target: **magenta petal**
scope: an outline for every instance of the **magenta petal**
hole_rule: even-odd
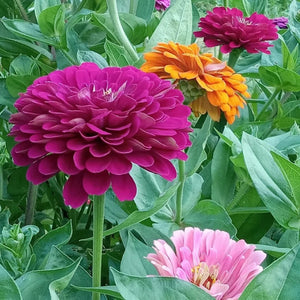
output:
[[[90,195],[101,195],[105,193],[109,187],[110,185],[110,175],[105,171],[100,173],[96,174],[88,172],[85,172],[83,178],[83,186],[86,192]]]
[[[82,181],[83,177],[82,173],[81,173],[77,175],[71,175],[65,184],[63,190],[63,196],[65,200],[65,205],[69,205],[73,208],[77,208],[81,206],[82,204],[88,200],[88,195],[85,191],[83,187]]]
[[[116,175],[120,175],[129,173],[132,167],[132,163],[125,158],[126,157],[112,156],[110,160],[110,162],[108,166],[107,165],[107,170],[111,173]]]
[[[115,175],[111,174],[111,178],[112,188],[117,197],[120,201],[131,200],[133,200],[135,196],[137,191],[135,183],[131,176],[129,174],[119,175]]]
[[[96,158],[92,157],[86,160],[86,168],[89,172],[94,173],[99,173],[107,169],[107,168],[110,163],[110,157],[108,156],[107,156],[100,158]]]
[[[79,173],[80,171],[76,166],[74,163],[73,156],[73,154],[64,154],[66,155],[61,155],[58,157],[57,164],[59,169],[63,172],[69,175],[74,175]]]
[[[54,175],[54,174],[45,175],[40,172],[39,169],[39,162],[36,162],[29,166],[29,167],[26,174],[26,179],[36,185],[40,184],[46,181]]]
[[[38,168],[39,172],[45,175],[49,175],[53,176],[54,174],[59,172],[59,170],[57,166],[57,155],[48,155],[40,160]]]

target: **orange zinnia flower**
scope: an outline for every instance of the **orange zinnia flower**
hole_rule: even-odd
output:
[[[238,107],[244,107],[245,101],[241,96],[250,97],[247,91],[247,85],[244,84],[245,79],[242,75],[235,73],[233,69],[209,53],[199,54],[200,48],[195,44],[187,46],[172,42],[167,43],[160,43],[154,48],[156,52],[145,53],[144,57],[146,61],[141,67],[142,71],[155,73],[160,77],[166,79],[175,79],[175,83],[180,86],[185,86],[184,92],[187,101],[192,100],[188,104],[196,116],[207,112],[214,121],[220,121],[220,112],[223,111],[227,120],[231,124],[234,122],[235,116],[239,116]],[[198,95],[195,91],[195,82],[198,89]],[[194,93],[187,93],[193,89]],[[186,88],[187,84],[192,88]]]

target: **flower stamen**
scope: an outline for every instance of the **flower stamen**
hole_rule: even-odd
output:
[[[205,262],[201,262],[200,264],[192,268],[191,271],[193,274],[192,282],[196,285],[198,286],[202,286],[209,290],[211,289],[212,285],[216,282],[218,274],[218,266],[214,265],[209,267]]]

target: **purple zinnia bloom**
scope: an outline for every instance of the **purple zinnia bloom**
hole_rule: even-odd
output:
[[[271,54],[267,47],[271,47],[272,45],[266,41],[278,39],[277,29],[272,20],[268,19],[265,15],[254,13],[249,17],[244,17],[242,11],[236,8],[215,7],[213,11],[209,11],[205,17],[201,18],[198,25],[201,30],[194,32],[195,37],[204,37],[204,42],[207,47],[212,47],[221,45],[220,49],[222,53],[228,53],[237,48],[242,48],[251,53],[256,53],[263,52],[267,54]]]
[[[76,208],[88,200],[88,195],[101,195],[111,186],[119,200],[132,200],[136,194],[136,186],[129,173],[134,163],[151,172],[156,173],[168,180],[173,180],[176,176],[176,171],[170,159],[184,159],[188,157],[182,150],[191,145],[188,134],[191,130],[187,119],[191,109],[183,104],[184,96],[170,82],[160,79],[157,75],[143,72],[131,66],[121,68],[111,67],[100,69],[95,63],[84,63],[79,66],[72,66],[65,69],[55,71],[34,81],[15,103],[18,112],[11,116],[10,122],[14,124],[10,134],[15,137],[17,144],[12,151],[14,163],[21,166],[29,166],[26,178],[34,184],[41,184],[60,171],[70,175],[63,189],[63,194],[66,204]]]
[[[272,19],[273,24],[274,24],[280,28],[281,29],[286,29],[288,28],[287,23],[288,25],[288,18],[284,17],[280,17]]]
[[[158,10],[166,10],[170,5],[170,0],[156,0],[155,3],[155,9]]]

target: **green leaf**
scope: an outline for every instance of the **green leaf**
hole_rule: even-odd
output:
[[[135,211],[131,214],[121,223],[105,231],[104,232],[104,236],[110,235],[128,227],[132,225],[140,222],[148,218],[154,214],[163,207],[174,194],[178,188],[179,184],[178,183],[174,185],[173,185],[167,190],[155,201],[153,206],[150,210],[146,211]]]
[[[59,43],[57,43],[57,41],[52,38],[48,37],[41,32],[39,26],[36,24],[27,22],[27,21],[22,20],[18,20],[2,19],[1,21],[8,30],[16,35],[28,40],[33,41],[37,41],[57,47],[59,47]]]
[[[37,270],[26,273],[17,279],[16,282],[20,290],[24,300],[28,299],[32,299],[33,295],[36,300],[48,299],[55,300],[59,300],[57,293],[60,293],[69,283],[80,263],[80,259],[79,259],[66,267],[57,269],[47,270]]]
[[[39,16],[38,22],[42,33],[47,36],[54,37],[58,42],[61,46],[62,48],[66,48],[67,47],[65,33],[66,35],[65,20],[65,6],[63,5],[56,5],[58,6],[53,6],[46,9],[41,12]]]
[[[264,14],[265,10],[267,6],[267,0],[242,0],[244,6],[248,16],[256,12],[260,14]]]
[[[33,246],[33,250],[36,255],[37,259],[36,265],[39,269],[40,268],[45,264],[47,257],[49,254],[49,249],[54,245],[58,246],[66,244],[70,239],[72,234],[72,230],[71,221],[70,221],[63,226],[56,229],[50,231],[46,234],[41,237]]]
[[[11,63],[9,67],[9,72],[14,74],[17,75],[32,75],[39,76],[39,70],[35,60],[34,60],[28,56],[24,55],[20,55],[14,59]]]
[[[0,233],[2,233],[3,227],[5,227],[9,226],[9,218],[11,214],[9,210],[10,209],[5,208],[4,210],[0,212]]]
[[[217,229],[227,231],[231,236],[235,236],[236,230],[232,223],[231,219],[223,207],[211,200],[202,200],[194,207],[186,217],[184,217],[183,222],[186,226],[198,227],[202,229],[209,228],[215,230]]]
[[[93,62],[97,64],[100,68],[104,68],[108,66],[108,65],[106,61],[101,55],[96,52],[88,50],[84,51],[85,50],[78,50],[77,55],[77,59],[79,63],[88,62]]]
[[[155,4],[155,0],[149,0],[145,1],[143,0],[139,0],[137,5],[136,12],[136,16],[142,18],[148,22],[150,21]]]
[[[236,177],[233,165],[229,158],[232,154],[231,149],[222,139],[220,139],[214,151],[213,156],[211,170],[212,181],[211,192],[212,192],[211,196],[212,200],[216,202],[225,207],[232,201],[234,194]]]
[[[250,284],[246,288],[239,300],[276,299],[280,300],[287,299],[298,299],[300,292],[300,285],[296,283],[300,282],[300,275],[299,271],[300,265],[300,244],[298,244],[286,254],[267,267],[263,272],[256,276]]]
[[[173,1],[172,5],[169,8],[164,14],[159,24],[155,30],[146,46],[146,52],[151,51],[153,47],[157,45],[160,42],[167,42],[171,41],[180,43],[188,46],[191,42],[192,34],[192,7],[191,0],[187,0],[183,1],[179,0]]]
[[[83,285],[87,287],[92,285],[92,279],[90,275],[79,265],[70,281],[70,284],[60,293],[59,298],[60,300],[79,299],[89,299],[88,294],[80,291],[72,286],[75,285]],[[59,268],[66,267],[71,264],[73,260],[55,246],[52,246],[47,261],[45,265],[45,269],[54,269]]]
[[[300,2],[297,0],[293,0],[290,5],[289,8],[289,18],[288,16],[289,22],[289,28],[293,34],[294,36],[298,41],[299,44],[300,40],[300,25],[299,16]]]
[[[289,184],[292,191],[294,203],[300,210],[300,167],[279,155],[274,152],[271,153],[276,162],[279,166]]]
[[[102,294],[108,295],[118,299],[124,299],[120,294],[116,286],[106,286],[98,288],[88,287],[74,286],[72,285],[73,288],[83,291],[94,292],[98,292]]]
[[[264,85],[275,87],[284,91],[296,92],[300,91],[300,84],[299,86],[300,79],[300,75],[295,72],[291,70],[285,69],[279,66],[262,66],[260,67],[259,68],[259,74],[262,81]]]
[[[153,252],[153,249],[136,238],[133,234],[129,232],[128,240],[126,246],[125,251],[122,258],[120,269],[123,272],[125,272],[130,275],[145,276],[152,274],[157,274],[156,270],[152,264],[145,258],[149,253]]]
[[[134,64],[132,59],[129,55],[128,53],[123,46],[120,46],[108,40],[105,41],[104,48],[106,53],[109,58],[110,66],[117,66],[121,67]]]
[[[249,174],[260,197],[266,206],[277,221],[280,224],[286,228],[300,228],[299,220],[299,213],[297,208],[292,201],[292,194],[289,186],[284,176],[272,157],[270,151],[279,152],[274,148],[265,142],[245,133],[242,135],[242,143],[244,158]]]
[[[210,135],[212,123],[211,118],[206,118],[206,119],[201,129],[199,129],[195,128],[190,137],[192,142],[192,146],[187,150],[188,159],[186,162],[185,166],[185,170],[186,176],[190,176],[196,172],[199,168],[204,160],[206,160],[207,156],[205,151],[205,147],[207,142],[207,140]]]
[[[22,297],[19,289],[15,282],[8,272],[4,269],[2,265],[0,263],[0,299],[7,299],[20,300],[24,299]]]
[[[6,85],[9,92],[13,97],[19,97],[19,94],[26,91],[29,85],[31,85],[33,82],[37,77],[36,75],[8,75],[6,79]]]
[[[39,0],[35,0],[34,3],[34,9],[35,15],[37,20],[39,20],[39,16],[41,12],[49,7],[55,6],[61,4],[61,1],[59,0],[45,0],[41,1]]]
[[[124,298],[126,300],[134,300],[157,299],[180,299],[184,300],[190,299],[213,300],[214,298],[204,291],[198,287],[193,284],[177,278],[169,277],[139,277],[131,276],[117,271],[113,269],[111,269],[118,289],[120,293]]]

